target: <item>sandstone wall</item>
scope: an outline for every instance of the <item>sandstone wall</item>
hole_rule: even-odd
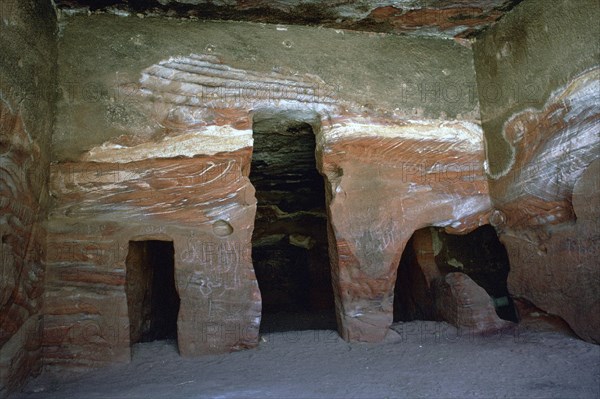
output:
[[[0,398],[17,388],[27,376],[38,371],[41,365],[41,341],[42,335],[41,312],[44,287],[45,233],[43,222],[46,217],[48,202],[47,178],[54,110],[56,67],[56,17],[49,3],[42,1],[7,0],[0,2],[0,261]]]
[[[463,232],[486,222],[490,206],[483,168],[484,157],[471,50],[449,40],[404,37],[300,27],[95,15],[65,19],[59,46],[59,98],[51,172],[52,210],[48,227],[49,256],[44,351],[50,365],[89,367],[129,359],[129,322],[125,293],[126,247],[131,240],[166,240],[174,242],[176,283],[181,300],[178,341],[181,354],[190,355],[240,349],[257,345],[261,300],[250,258],[256,203],[254,189],[248,179],[253,142],[252,113],[276,111],[300,123],[309,124],[316,135],[317,165],[325,178],[331,269],[340,331],[346,339],[374,341],[383,338],[392,319],[393,284],[403,246],[415,229],[432,224]]]
[[[262,299],[252,266],[251,241],[256,213],[255,191],[249,179],[253,149],[253,114],[275,114],[310,127],[316,136],[317,167],[324,178],[331,275],[340,334],[347,340],[378,341],[384,337],[392,320],[394,282],[402,251],[413,232],[428,225],[463,234],[491,221],[510,253],[509,292],[520,300],[563,318],[584,339],[599,343],[599,143],[598,3],[591,0],[576,2],[559,1],[550,8],[541,0],[524,1],[476,43],[474,53],[458,41],[292,26],[98,15],[61,18],[57,50],[55,16],[49,3],[7,0],[0,3],[0,200],[1,212],[0,315],[0,396],[17,387],[28,375],[39,370],[41,353],[49,366],[92,367],[130,359],[130,308],[126,298],[128,250],[132,241],[159,240],[173,242],[176,287],[181,301],[177,324],[179,350],[185,357],[257,346]],[[408,31],[429,21],[433,33],[451,37],[500,17],[505,1],[481,1],[481,9],[448,12],[444,7],[400,10],[384,2],[347,22],[352,28],[364,23],[384,31]],[[473,19],[456,24],[456,16],[474,15]],[[287,217],[275,212],[273,221]]]
[[[483,127],[485,135],[489,166],[490,192],[496,210],[492,219],[510,256],[509,292],[517,298],[532,303],[546,312],[562,317],[581,338],[600,343],[600,265],[600,245],[598,159],[600,155],[600,74],[598,38],[600,34],[600,7],[597,1],[556,1],[550,6],[546,1],[530,0],[522,3],[478,40],[474,48]]]

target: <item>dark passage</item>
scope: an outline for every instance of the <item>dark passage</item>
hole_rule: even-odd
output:
[[[426,228],[415,232],[407,244],[400,262],[395,289],[394,310],[394,321],[429,320],[437,320],[433,303],[432,293],[426,282],[425,274],[435,268],[443,275],[454,272],[464,273],[485,290],[493,298],[497,315],[503,319],[517,322],[517,316],[507,288],[507,278],[510,270],[508,256],[505,248],[499,240],[493,226],[485,225],[466,235],[457,235],[449,234],[438,228]]]
[[[254,148],[250,178],[256,189],[258,206],[252,242],[252,258],[262,297],[262,313],[261,332],[316,329],[336,329],[336,324],[328,252],[324,183],[316,168],[315,155],[315,138],[310,124],[281,114],[254,116]]]
[[[428,227],[415,232],[405,246],[397,272],[397,277],[395,285],[393,313],[393,321],[433,320],[437,320],[432,291],[428,285],[425,274],[430,267],[437,267],[433,258],[433,249],[428,245],[422,248],[421,237],[429,234]],[[420,265],[417,257],[417,251],[427,252],[423,255],[430,261],[428,263],[422,262]]]
[[[149,241],[130,241],[128,255],[126,260],[127,274],[126,290],[130,324],[130,331],[131,343],[146,342],[157,340],[177,338],[177,318],[179,310],[180,300],[175,287],[174,270],[174,250],[172,242],[151,240]]]

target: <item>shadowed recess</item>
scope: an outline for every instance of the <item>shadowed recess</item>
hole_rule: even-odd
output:
[[[129,250],[126,260],[127,272],[127,281],[126,285],[130,327],[130,343],[145,342],[168,339],[177,339],[177,319],[179,310],[180,300],[175,287],[174,272],[174,253],[173,242],[150,240],[148,241],[130,241]]]
[[[451,273],[465,274],[487,293],[493,302],[496,314],[500,319],[517,322],[517,316],[507,286],[507,278],[510,270],[508,256],[505,248],[499,240],[493,227],[489,225],[485,225],[466,235],[453,235],[436,228],[426,228],[416,231],[407,244],[400,262],[395,289],[394,310],[394,321],[431,320],[442,320],[439,299],[436,305],[436,284]]]
[[[315,139],[311,125],[307,123],[298,115],[287,115],[282,113],[254,115],[254,149],[250,179],[256,190],[258,206],[253,239],[252,258],[263,301],[262,331],[277,331],[319,329],[335,329],[335,318],[328,252],[327,230],[324,185],[315,165]]]

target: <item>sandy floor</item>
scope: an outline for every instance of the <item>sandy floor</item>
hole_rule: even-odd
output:
[[[59,377],[46,373],[29,383],[18,398],[314,398],[492,398],[600,398],[600,347],[558,333],[521,330],[487,337],[459,336],[448,324],[431,322],[396,323],[386,342],[379,344],[349,344],[340,339],[336,332],[324,330],[265,334],[259,348],[225,355],[186,359],[178,356],[174,342],[160,341],[135,345],[132,363],[100,370],[83,375]]]

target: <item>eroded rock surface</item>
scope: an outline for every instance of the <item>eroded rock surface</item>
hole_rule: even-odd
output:
[[[598,177],[600,172],[600,161],[596,160],[587,168],[582,176],[578,179],[573,192],[573,212],[577,220],[570,223],[542,228],[538,226],[529,226],[519,229],[506,228],[501,237],[511,258],[511,273],[509,277],[509,289],[514,296],[526,299],[549,314],[559,316],[565,320],[578,336],[592,342],[600,342],[598,331],[600,320],[598,313],[600,309],[600,267],[598,261],[600,257],[599,234],[600,228],[598,222],[600,218],[599,208],[600,202]]]
[[[231,350],[256,345],[260,315],[260,297],[250,258],[250,242],[256,203],[253,189],[248,180],[250,149],[243,148],[234,152],[223,152],[218,155],[177,158],[159,158],[122,163],[129,156],[115,151],[112,162],[61,163],[52,167],[51,188],[56,202],[50,217],[48,242],[50,246],[46,295],[45,354],[48,363],[82,367],[117,361],[128,361],[130,341],[128,312],[125,297],[126,259],[130,241],[157,240],[172,241],[174,245],[175,283],[181,302],[178,318],[178,340],[180,353],[185,356]],[[66,330],[73,334],[61,334]]]
[[[455,42],[288,27],[284,31],[272,26],[182,22],[97,15],[68,19],[59,63],[63,98],[59,106],[51,180],[54,201],[49,224],[49,244],[58,250],[50,254],[45,348],[49,365],[89,367],[129,359],[130,328],[126,296],[126,250],[130,241],[160,240],[173,242],[176,287],[181,301],[178,319],[179,352],[189,356],[256,346],[261,315],[261,296],[250,257],[251,239],[256,218],[268,221],[256,230],[257,244],[268,244],[283,234],[288,246],[308,255],[310,264],[322,268],[327,233],[334,299],[341,335],[348,340],[381,341],[392,322],[393,285],[402,249],[414,230],[431,224],[464,233],[486,223],[491,206],[484,171],[483,141],[473,89],[473,65],[466,56],[471,52]],[[311,179],[324,185],[325,190],[306,189],[306,196],[325,196],[325,208],[317,207],[293,188],[304,183],[293,168],[272,182],[265,180],[270,165],[257,172],[257,186],[264,206],[256,212],[255,188],[250,184],[252,151],[262,148],[252,127],[271,111],[313,133],[317,160]],[[87,59],[83,64],[72,55],[88,43],[79,35],[83,30],[103,43],[93,53],[113,59],[129,53],[122,61],[97,64]],[[95,71],[98,98],[81,98],[69,79]],[[278,158],[289,157],[295,144],[278,146],[274,140],[255,159],[279,168]],[[403,50],[407,56],[388,65],[372,66],[372,58],[390,50]],[[418,55],[437,47],[447,57],[425,65]],[[115,36],[108,43],[103,36],[107,26],[114,26]],[[324,299],[321,293],[307,299],[318,307]],[[287,216],[302,223],[290,231]],[[302,149],[297,166],[304,165],[306,149]],[[324,291],[330,280],[324,275],[319,281]],[[174,47],[173,38],[187,37]],[[337,60],[330,64],[322,54]]]
[[[36,179],[43,175],[40,150],[27,132],[20,114],[15,114],[5,101],[0,100],[0,207],[1,211],[0,222],[1,248],[0,259],[0,369],[2,378],[0,382],[0,392],[14,388],[18,381],[23,381],[29,371],[39,366],[41,316],[40,312],[43,287],[44,268],[42,262],[42,256],[44,249],[44,231],[37,222],[40,209],[38,201],[42,182]]]
[[[0,316],[0,395],[15,387],[45,359],[46,365],[87,368],[130,359],[130,344],[140,339],[156,321],[146,305],[149,281],[131,265],[145,263],[151,251],[137,258],[132,249],[153,242],[168,243],[174,302],[180,302],[175,315],[179,352],[187,357],[257,346],[262,302],[250,254],[255,220],[268,221],[255,230],[259,246],[286,240],[288,260],[309,254],[309,275],[323,273],[326,228],[339,331],[346,340],[375,341],[383,339],[392,321],[393,287],[401,254],[413,231],[432,225],[460,235],[489,222],[495,225],[512,259],[508,285],[517,302],[565,320],[581,338],[600,343],[599,267],[599,89],[598,50],[581,47],[597,41],[598,6],[591,0],[548,7],[540,0],[525,1],[505,25],[484,35],[485,61],[480,67],[479,91],[488,152],[485,156],[471,51],[453,41],[350,32],[344,29],[462,38],[494,23],[517,1],[487,0],[424,2],[340,2],[329,4],[301,1],[212,1],[104,2],[90,7],[87,1],[59,0],[61,24],[58,80],[62,98],[54,116],[56,26],[50,3],[3,1],[0,76],[0,191],[1,223]],[[325,195],[326,207],[314,206],[288,187],[305,182],[293,168],[261,196],[265,206],[258,213],[254,187],[249,180],[254,143],[253,117],[275,110],[315,135],[317,168],[325,181],[325,191],[306,189],[307,196]],[[437,300],[436,311],[460,327],[478,331],[502,328],[506,324],[495,317],[491,300],[465,273],[440,274],[430,253],[417,253],[421,286]],[[213,17],[264,22],[317,24],[338,29],[194,21]],[[490,83],[516,83],[514,91],[490,98]],[[330,279],[323,275],[321,290],[306,300],[319,307]],[[103,15],[69,18],[89,8],[132,18]],[[286,145],[264,149],[289,158]],[[46,182],[51,147],[53,152],[49,189]],[[552,54],[553,69],[538,53]],[[300,221],[301,227],[290,228],[284,220]],[[307,152],[303,147],[298,162],[304,165]],[[50,207],[48,224],[42,224]]]

